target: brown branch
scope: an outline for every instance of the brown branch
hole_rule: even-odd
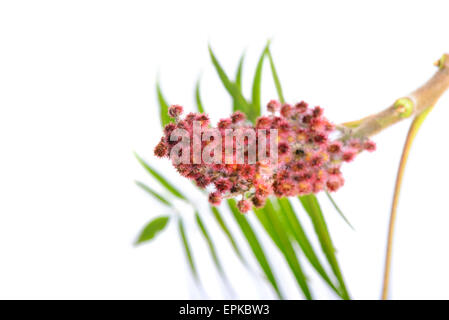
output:
[[[348,132],[347,137],[368,137],[376,134],[394,124],[402,120],[419,114],[428,108],[434,106],[441,96],[449,87],[449,54],[445,54],[437,63],[439,70],[422,86],[407,96],[397,100],[388,108],[380,112],[357,121],[349,122],[342,124],[352,129]]]

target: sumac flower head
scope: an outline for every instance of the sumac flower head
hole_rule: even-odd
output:
[[[175,121],[166,125],[164,129],[164,135],[154,150],[156,157],[169,157],[179,174],[192,180],[201,188],[209,188],[209,202],[213,205],[219,205],[224,198],[241,196],[243,198],[236,205],[241,212],[247,212],[253,207],[263,207],[268,196],[287,197],[317,193],[323,190],[334,192],[344,185],[341,169],[342,163],[352,161],[362,150],[373,151],[377,148],[375,143],[365,138],[357,138],[343,139],[343,135],[339,135],[334,125],[325,118],[322,107],[311,107],[305,102],[289,105],[272,99],[266,107],[270,114],[259,117],[254,125],[247,121],[244,113],[237,111],[227,118],[221,119],[215,127],[211,126],[209,118],[206,114],[190,113],[181,119],[183,107],[176,105],[169,107],[169,114]]]

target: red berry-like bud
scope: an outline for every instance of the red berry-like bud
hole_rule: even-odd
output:
[[[331,167],[327,169],[328,174],[331,175],[340,175],[341,173],[340,167],[336,166],[335,167]]]
[[[265,183],[260,183],[256,185],[256,195],[260,196],[261,197],[265,198],[269,195],[271,191],[271,187],[269,184]]]
[[[355,157],[357,153],[357,151],[355,149],[351,148],[346,150],[345,150],[342,155],[342,157],[343,161],[347,162],[351,162]]]
[[[165,125],[164,129],[164,133],[166,137],[169,137],[171,134],[176,128],[176,124],[172,123],[167,123],[169,124]]]
[[[327,138],[326,135],[319,133],[320,134],[316,134],[313,139],[315,143],[319,144],[317,145],[322,145],[326,143],[327,142]]]
[[[190,113],[185,116],[185,121],[189,122],[191,124],[194,120],[195,122],[195,120],[197,116],[198,115],[194,113]]]
[[[195,180],[196,183],[199,188],[203,189],[209,185],[211,181],[210,178],[204,175],[199,175]]]
[[[218,129],[222,130],[229,129],[231,127],[232,121],[231,119],[227,118],[225,119],[223,119],[219,120],[218,124],[217,125]]]
[[[296,104],[295,107],[296,111],[299,113],[305,113],[307,111],[308,105],[308,104],[303,101],[300,101],[302,102]]]
[[[355,149],[360,150],[362,149],[362,142],[358,139],[351,139],[348,143],[349,146]]]
[[[311,123],[309,122],[311,122],[313,117],[310,115],[306,115],[302,118],[302,122],[307,125]]]
[[[275,100],[271,100],[267,105],[267,109],[268,111],[273,113],[277,111],[281,108],[281,103],[279,101]]]
[[[310,160],[310,164],[312,167],[319,168],[323,163],[323,157],[320,155],[317,155],[313,156]]]
[[[287,143],[283,142],[278,144],[278,151],[279,155],[284,155],[288,153],[290,149],[290,147]]]
[[[240,200],[237,204],[237,206],[240,212],[244,213],[248,212],[251,208],[252,207],[252,203],[250,201],[246,200]]]
[[[332,192],[335,192],[340,186],[338,181],[336,180],[330,180],[328,181],[327,181],[326,185],[328,190]]]
[[[284,104],[281,109],[281,115],[287,118],[291,117],[293,115],[294,109],[290,104]]]
[[[253,176],[255,172],[255,170],[254,166],[246,164],[245,165],[241,165],[238,170],[238,174],[242,177],[245,178],[249,178]]]
[[[304,170],[305,169],[305,165],[304,162],[298,161],[294,163],[293,162],[291,169],[295,172],[300,172]]]
[[[364,150],[366,150],[370,152],[372,152],[376,150],[376,145],[373,141],[369,140],[367,141],[365,141],[363,146],[364,148]]]
[[[263,116],[263,117],[258,118],[256,124],[256,128],[261,129],[266,129],[270,128],[272,122],[270,118],[268,117]]]
[[[245,120],[246,119],[246,115],[243,113],[239,111],[235,111],[231,116],[232,123],[234,123],[234,124]]]
[[[183,107],[179,105],[173,105],[169,107],[168,112],[169,116],[173,118],[177,118],[181,115],[183,111]]]
[[[216,206],[220,205],[221,201],[222,201],[222,197],[220,193],[221,192],[216,191],[209,194],[209,201],[212,205]]]
[[[326,185],[327,189],[332,192],[337,191],[344,183],[344,181],[342,177],[332,177],[327,181]]]
[[[195,120],[200,122],[202,127],[207,127],[209,124],[209,116],[206,114],[200,114],[196,116]]]
[[[321,107],[317,106],[313,109],[312,113],[313,117],[318,118],[316,117],[321,117],[323,114],[323,109]]]
[[[214,183],[216,188],[219,192],[225,192],[229,191],[232,185],[230,181],[224,178],[220,178],[222,179],[219,179]]]
[[[263,207],[265,204],[266,198],[265,198],[261,196],[256,194],[251,198],[252,204],[253,202],[254,207],[259,208]]]
[[[332,154],[336,154],[340,152],[341,152],[342,148],[342,143],[339,141],[334,141],[327,147],[327,151]]]
[[[154,150],[155,157],[156,156],[161,158],[164,157],[168,154],[168,147],[166,143],[165,143],[162,138],[161,140],[156,146]]]

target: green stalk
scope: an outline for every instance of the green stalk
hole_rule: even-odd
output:
[[[405,144],[403,150],[397,175],[390,217],[389,228],[387,242],[387,246],[385,262],[383,284],[382,295],[382,299],[386,300],[388,296],[389,279],[391,266],[392,254],[394,231],[397,214],[397,210],[402,183],[406,165],[410,152],[412,144],[422,123],[433,108],[431,106],[414,119],[409,129]]]

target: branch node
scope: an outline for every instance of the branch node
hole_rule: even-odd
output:
[[[433,64],[441,70],[442,69],[449,67],[449,58],[448,60],[449,55],[447,54],[443,54],[441,58]]]
[[[409,98],[404,97],[406,98],[401,98],[397,100],[394,104],[394,107],[396,111],[401,118],[405,118],[409,117],[413,114],[415,107],[415,105],[413,101]]]

